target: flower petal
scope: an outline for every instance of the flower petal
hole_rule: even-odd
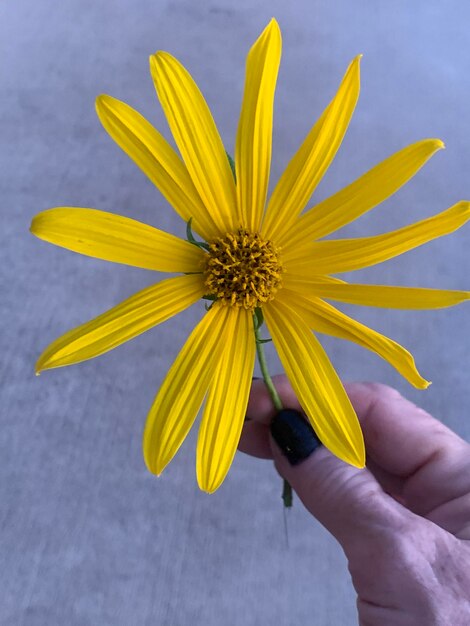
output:
[[[109,134],[156,186],[185,222],[192,218],[192,228],[208,241],[217,235],[217,228],[202,202],[182,161],[162,135],[139,113],[125,103],[106,95],[102,95],[97,98],[96,109],[100,120]]]
[[[268,205],[262,231],[266,238],[280,241],[303,209],[332,161],[345,135],[359,95],[360,85],[360,75],[359,71],[360,55],[350,63],[336,95],[318,121],[313,127],[281,177],[274,190]]]
[[[255,358],[255,347],[252,312],[241,308],[229,307],[227,323],[220,340],[225,346],[224,352],[218,365],[210,387],[199,431],[196,462],[198,484],[202,490],[212,493],[221,485],[232,463],[241,434],[251,385]]]
[[[87,208],[60,207],[44,211],[34,217],[31,226],[31,232],[39,238],[81,254],[109,261],[162,272],[201,272],[201,262],[204,253],[197,247],[175,236],[132,219],[106,212]]]
[[[219,362],[224,346],[220,339],[228,320],[230,308],[215,303],[195,328],[181,350],[165,378],[148,414],[143,437],[143,453],[146,464],[150,472],[160,474],[176,453],[189,431],[197,415],[212,379],[216,367]]]
[[[284,238],[288,244],[294,246],[308,240],[318,239],[339,229],[353,221],[385,200],[392,195],[410,179],[414,176],[417,172],[435,152],[445,147],[439,139],[425,139],[404,148],[386,159],[374,167],[355,181],[337,193],[321,202],[299,218]],[[285,241],[279,241],[281,246]]]
[[[449,307],[470,299],[470,291],[463,291],[375,285],[349,284],[344,282],[332,283],[327,283],[323,281],[318,281],[316,277],[309,278],[305,276],[298,276],[287,274],[283,278],[283,286],[294,291],[298,291],[308,296],[324,298],[357,305],[403,309],[433,309]]]
[[[289,272],[302,274],[310,272],[313,265],[316,272],[326,274],[350,271],[374,265],[395,257],[434,239],[453,232],[459,228],[470,219],[470,202],[463,201],[432,217],[391,232],[375,236],[365,238],[319,241],[296,248],[290,248],[283,253],[283,259]]]
[[[43,370],[72,364],[96,357],[118,346],[184,310],[201,298],[204,293],[204,283],[202,275],[189,275],[168,279],[139,292],[105,313],[82,325],[66,333],[51,343],[38,359],[36,366],[37,373]]]
[[[263,307],[263,313],[274,343],[289,380],[303,408],[318,436],[325,446],[335,455],[354,466],[363,467],[365,463],[365,454],[363,438],[357,417],[339,378],[320,344],[305,322],[289,304],[278,298],[273,302]]]
[[[423,378],[417,370],[412,355],[404,348],[389,338],[358,322],[347,316],[330,305],[317,298],[306,298],[296,293],[285,290],[285,295],[293,305],[305,321],[313,330],[351,341],[365,348],[374,352],[383,358],[414,386],[420,389],[427,388],[430,383]]]
[[[240,224],[254,233],[259,229],[264,209],[268,185],[271,160],[274,94],[281,54],[281,34],[277,23],[273,18],[251,49],[247,57],[245,85],[236,143],[235,160]]]
[[[149,58],[151,71],[158,97],[165,113],[169,125],[192,180],[201,198],[216,224],[220,235],[232,230],[237,217],[235,183],[226,153],[211,113],[199,89],[186,69],[174,58],[166,52],[159,52]]]

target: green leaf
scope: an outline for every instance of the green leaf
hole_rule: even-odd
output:
[[[226,154],[230,165],[235,182],[236,184],[236,175],[235,162],[231,155],[226,151]]]
[[[263,325],[264,321],[264,317],[261,308],[257,307],[254,311],[254,319],[255,329],[257,330]]]
[[[194,245],[207,251],[209,251],[209,246],[208,244],[204,242],[200,242],[195,239],[193,234],[192,231],[192,217],[188,220],[186,228],[186,234],[188,242]]]

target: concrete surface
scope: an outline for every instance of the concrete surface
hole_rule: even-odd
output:
[[[27,232],[34,213],[58,205],[89,206],[128,215],[181,235],[184,226],[148,180],[106,135],[94,114],[94,97],[104,91],[136,107],[169,136],[148,72],[148,55],[158,49],[169,50],[187,65],[209,101],[228,149],[233,148],[247,50],[273,14],[283,30],[284,50],[277,91],[272,181],[276,180],[308,129],[331,98],[351,57],[363,52],[361,99],[343,147],[316,195],[321,199],[407,143],[429,136],[441,137],[448,145],[404,190],[344,231],[347,236],[378,233],[429,216],[470,195],[470,88],[469,5],[463,1],[323,1],[123,0],[4,0],[0,6],[0,112],[2,212],[1,277],[0,580],[0,624],[7,626],[170,626],[347,625],[356,623],[354,595],[340,547],[297,504],[289,517],[290,549],[286,549],[278,479],[270,464],[238,455],[228,479],[213,497],[197,491],[194,468],[195,431],[160,480],[147,474],[141,456],[141,432],[153,395],[202,307],[198,306],[99,359],[34,377],[33,365],[41,350],[59,334],[107,309],[156,279],[147,272],[81,257],[38,241]],[[330,340],[323,341],[338,371],[347,379],[375,379],[395,386],[469,439],[469,307],[463,306],[451,310],[415,313],[357,308],[356,317],[407,345],[433,386],[426,392],[413,391],[388,365],[357,347]],[[362,274],[363,281],[469,289],[469,228]],[[272,370],[280,368],[271,350]]]

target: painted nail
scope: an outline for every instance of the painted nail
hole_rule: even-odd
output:
[[[310,456],[316,449],[322,445],[310,424],[304,418],[300,412],[292,409],[283,409],[276,414],[271,423],[270,427],[272,436],[284,455],[292,466],[297,465]]]

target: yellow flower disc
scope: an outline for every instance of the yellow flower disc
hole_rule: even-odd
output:
[[[258,233],[251,233],[241,228],[235,233],[228,233],[224,236],[213,240],[209,245],[209,251],[204,263],[205,284],[207,291],[207,295],[213,296],[223,304],[242,307],[252,310],[273,299],[276,293],[281,286],[281,278],[283,270],[279,255],[279,250],[271,241],[262,239]]]

